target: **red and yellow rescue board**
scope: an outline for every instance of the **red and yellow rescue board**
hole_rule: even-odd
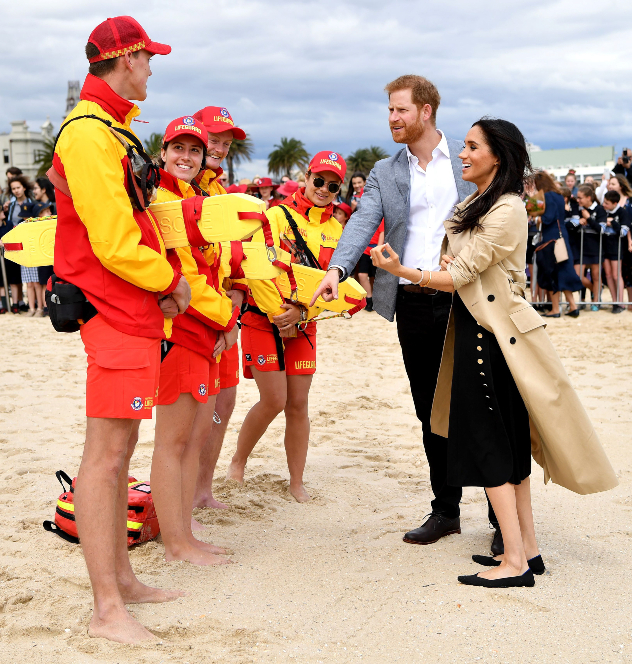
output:
[[[201,235],[207,243],[212,243],[243,240],[252,236],[262,225],[262,221],[255,216],[266,212],[266,203],[258,198],[244,194],[237,193],[208,197],[203,199],[197,226]],[[184,216],[183,206],[191,205],[192,198],[151,204],[149,208],[156,217],[166,248],[174,248],[187,246],[191,244]],[[256,213],[252,217],[248,218],[248,213]]]
[[[28,219],[23,222],[4,235],[2,239],[5,246],[5,257],[10,260],[26,267],[36,267],[53,265],[55,236],[57,219],[56,215],[47,217]]]
[[[282,269],[271,262],[268,248],[264,243],[256,242],[236,242],[221,242],[221,262],[224,276],[234,279],[242,279],[271,280],[277,278],[283,273]],[[291,254],[275,247],[277,260],[289,265],[291,258]]]
[[[308,308],[308,317],[310,320],[325,310],[337,313],[343,313],[354,308],[356,304],[367,296],[366,292],[354,278],[349,278],[338,285],[338,299],[327,303],[319,296],[314,306]],[[307,306],[327,272],[298,264],[291,264],[297,286],[297,291],[296,295],[298,302]],[[292,293],[287,273],[283,273],[276,281],[278,287],[283,297],[289,299]]]

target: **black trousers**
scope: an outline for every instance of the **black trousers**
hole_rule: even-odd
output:
[[[439,292],[435,295],[406,292],[400,284],[396,304],[396,324],[405,367],[409,380],[417,417],[422,425],[423,443],[430,470],[430,480],[434,498],[431,504],[432,511],[450,518],[457,518],[460,514],[461,487],[454,487],[447,484],[447,440],[431,432],[430,417],[452,302],[452,294]],[[497,527],[497,520],[489,504],[489,521]]]

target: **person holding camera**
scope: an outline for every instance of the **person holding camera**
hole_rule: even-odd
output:
[[[624,175],[632,185],[632,153],[629,148],[624,148],[621,155],[618,159],[616,164],[613,169],[613,173]]]

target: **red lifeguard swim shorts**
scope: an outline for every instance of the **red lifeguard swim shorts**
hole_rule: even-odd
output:
[[[275,338],[271,330],[263,330],[242,324],[241,335],[243,370],[244,377],[248,379],[253,378],[250,367],[255,367],[258,371],[281,371]],[[286,375],[304,375],[314,374],[316,370],[316,334],[306,335],[299,331],[297,338],[283,338],[285,369]]]
[[[158,392],[160,369],[160,339],[133,336],[116,330],[98,314],[81,327],[81,334],[88,360],[86,394],[86,416],[97,418],[151,419]]]
[[[182,393],[190,393],[199,403],[207,403],[209,395],[217,394],[219,390],[219,381],[218,366],[215,361],[210,362],[207,358],[185,347],[174,344],[167,354],[160,367],[160,379],[157,405],[169,405],[175,402]]]
[[[223,389],[236,386],[239,384],[239,350],[237,342],[228,350],[222,352],[219,364],[219,370],[220,388]]]

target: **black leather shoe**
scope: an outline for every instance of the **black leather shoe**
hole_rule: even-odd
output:
[[[541,555],[539,555],[527,561],[531,570],[534,574],[541,575],[546,571]],[[473,555],[472,560],[480,565],[492,567],[500,566],[501,562],[492,557],[477,555]]]
[[[579,308],[576,308],[576,309],[566,312],[566,316],[577,318],[580,314]]]
[[[535,581],[532,570],[528,569],[523,575],[498,579],[488,579],[482,578],[477,575],[458,576],[458,580],[461,584],[491,588],[535,587]]]
[[[502,534],[499,528],[496,528],[492,541],[491,546],[491,553],[495,556],[499,555],[504,554],[504,544]]]
[[[422,526],[405,534],[403,541],[408,543],[424,545],[435,543],[444,536],[461,533],[460,522],[460,518],[450,519],[440,514],[432,513]]]

